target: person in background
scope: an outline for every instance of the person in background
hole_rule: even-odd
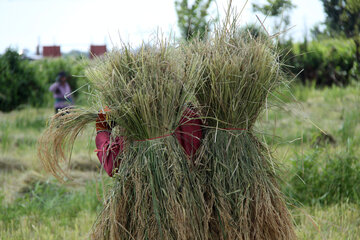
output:
[[[67,75],[64,71],[60,71],[57,76],[55,83],[54,83],[50,86],[49,91],[53,92],[53,96],[55,100],[54,107],[55,109],[55,113],[58,113],[59,110],[63,108],[71,106],[73,102],[72,98],[68,96],[71,92],[71,90],[70,86],[67,81]]]

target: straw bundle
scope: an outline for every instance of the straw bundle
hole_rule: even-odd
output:
[[[121,134],[126,137],[126,150],[117,156],[116,161],[122,161],[116,174],[113,188],[109,193],[102,212],[95,223],[91,237],[95,239],[206,239],[207,233],[206,217],[207,213],[200,187],[195,172],[191,170],[193,166],[172,133],[177,127],[188,103],[194,99],[194,90],[202,72],[201,61],[196,54],[186,55],[182,48],[176,47],[165,41],[159,39],[151,45],[144,45],[139,49],[135,50],[124,44],[121,49],[115,50],[96,62],[87,70],[86,74],[93,88],[93,109],[100,109],[107,105],[111,110],[108,121],[122,128]],[[62,111],[52,118],[48,127],[39,140],[39,155],[45,168],[61,180],[67,176],[60,163],[70,159],[71,149],[77,136],[88,123],[94,123],[97,117],[97,112],[73,108]],[[115,129],[112,134],[113,139],[118,135]]]
[[[135,52],[125,46],[120,50],[110,53],[107,57],[91,68],[86,72],[88,77],[98,91],[102,103],[111,109],[110,119],[123,128],[127,143],[126,150],[118,157],[122,162],[115,176],[116,180],[104,208],[95,225],[92,235],[92,239],[205,239],[206,211],[202,193],[191,164],[174,136],[170,135],[178,125],[188,102],[194,97],[193,93],[201,73],[200,58],[193,54],[187,56],[182,49],[173,47],[162,41],[158,41],[152,46],[143,47]]]
[[[292,221],[276,182],[275,171],[276,165],[272,161],[265,148],[256,138],[252,132],[255,121],[263,109],[269,94],[280,84],[284,81],[281,70],[281,64],[278,60],[277,53],[269,45],[269,41],[261,38],[255,39],[244,38],[239,33],[235,18],[230,20],[229,16],[224,24],[216,29],[212,37],[207,42],[194,42],[190,47],[191,51],[202,55],[204,68],[203,84],[199,85],[196,94],[199,103],[204,110],[203,114],[207,117],[208,129],[203,145],[202,153],[198,161],[202,164],[203,173],[202,178],[206,179],[207,185],[203,189],[204,194],[212,201],[207,201],[207,209],[213,209],[209,225],[216,230],[210,238],[215,239],[295,239]]]

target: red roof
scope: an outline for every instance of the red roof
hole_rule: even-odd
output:
[[[43,56],[46,57],[61,57],[61,55],[60,46],[43,46]]]
[[[101,56],[105,54],[107,52],[106,45],[91,45],[90,48],[90,58],[93,58],[95,56]]]

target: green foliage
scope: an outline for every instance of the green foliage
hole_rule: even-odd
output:
[[[265,16],[269,16],[275,19],[274,25],[274,29],[273,29],[276,33],[282,31],[286,29],[290,23],[290,18],[289,11],[294,8],[296,6],[292,4],[291,0],[266,0],[265,4],[261,5],[254,3],[252,5],[253,10],[255,13],[258,12],[262,13]],[[284,38],[284,32],[280,37]]]
[[[325,26],[326,24],[326,31],[332,36],[337,36],[341,33],[345,34],[346,37],[350,38],[359,34],[360,22],[360,1],[356,0],[320,0],[323,4],[326,15]]]
[[[176,11],[178,16],[178,25],[180,29],[183,39],[189,40],[198,35],[202,39],[206,38],[209,27],[208,18],[208,14],[209,16],[208,10],[211,4],[215,0],[196,0],[190,7],[187,0],[175,0]]]
[[[354,151],[354,145],[349,139],[346,150],[339,151],[334,153],[330,152],[328,148],[319,148],[304,154],[296,154],[293,159],[293,166],[295,171],[295,175],[289,182],[290,187],[289,196],[304,204],[314,204],[318,203],[323,204],[329,204],[341,202],[349,202],[360,203],[360,185],[356,184],[360,182],[360,159]]]
[[[291,2],[291,0],[267,0],[265,5],[261,6],[258,4],[252,4],[254,12],[260,12],[265,15],[274,16],[276,17],[281,15],[282,14],[284,10],[288,10],[293,8],[294,6]]]
[[[324,31],[322,32],[315,29],[315,33],[326,35],[333,37],[344,36],[348,38],[352,38],[355,44],[356,48],[355,54],[358,64],[360,63],[360,0],[320,0],[323,4],[326,15],[325,25],[326,27]],[[360,66],[358,66],[356,70],[360,71]]]
[[[344,119],[343,123],[339,131],[339,135],[340,135],[342,141],[345,143],[350,140],[351,140],[355,143],[353,144],[358,144],[359,138],[359,137],[356,133],[357,127],[360,122],[360,115],[358,111],[350,111],[343,113],[341,117]]]
[[[241,28],[240,29],[240,34],[244,37],[248,38],[249,40],[254,39],[264,40],[269,37],[268,36],[267,34],[261,26],[254,24],[248,24]]]
[[[9,133],[10,133],[9,129],[8,124],[5,123],[0,125],[0,129],[1,135],[0,134],[1,150],[4,152],[6,152],[10,144],[10,140]]]
[[[313,41],[308,43],[307,41],[301,44],[297,44],[293,45],[290,53],[286,57],[285,55],[287,65],[293,66],[290,69],[295,75],[299,73],[299,77],[303,83],[310,81],[315,81],[317,85],[330,85],[334,84],[342,86],[349,84],[353,80],[358,80],[358,73],[355,55],[355,47],[352,41],[344,39],[327,39],[329,40]]]
[[[28,67],[28,61],[22,59],[20,55],[14,50],[10,49],[7,49],[4,55],[0,56],[0,111],[10,111],[23,104],[29,103],[35,105],[37,100],[41,95],[43,91],[43,87],[40,83],[35,77],[35,73],[34,70]]]

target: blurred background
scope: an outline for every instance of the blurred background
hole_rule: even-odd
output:
[[[83,70],[96,58],[117,47],[121,42],[130,43],[135,49],[161,33],[177,41],[189,41],[198,34],[205,39],[213,24],[224,18],[228,0],[160,0],[156,1],[78,0],[0,0],[0,239],[85,239],[101,208],[104,188],[111,180],[101,174],[100,166],[95,154],[94,129],[89,127],[79,138],[73,149],[72,164],[68,166],[70,175],[73,179],[61,184],[44,171],[37,157],[37,140],[58,103],[88,106],[89,91]],[[274,37],[291,84],[269,98],[279,103],[264,112],[257,125],[259,136],[270,148],[282,169],[279,174],[283,179],[280,183],[294,218],[299,239],[360,239],[360,59],[360,0],[239,0],[232,2],[240,14],[241,29],[253,35],[260,33]],[[70,88],[55,90],[63,80]]]

